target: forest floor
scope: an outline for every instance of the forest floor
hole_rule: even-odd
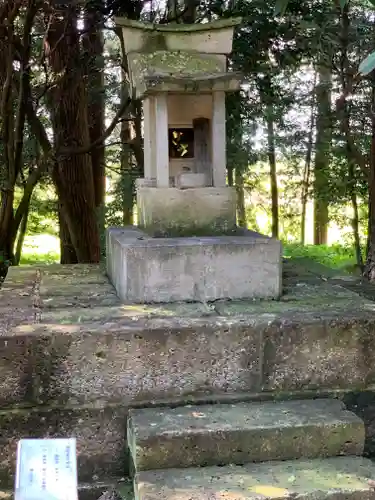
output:
[[[308,245],[304,246],[288,242],[283,244],[285,257],[307,257],[317,262],[326,266],[344,271],[349,271],[354,268],[355,262],[355,256],[352,248],[338,245],[330,246],[318,246]],[[59,238],[50,234],[40,234],[38,235],[28,235],[25,239],[21,260],[21,264],[26,265],[45,263],[52,263],[59,262]]]

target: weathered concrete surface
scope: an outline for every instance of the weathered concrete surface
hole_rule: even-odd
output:
[[[183,301],[212,301],[220,299],[266,298],[271,299],[280,297],[281,291],[281,243],[277,240],[254,233],[246,233],[242,236],[229,236],[174,238],[129,238],[127,230],[109,229],[107,240],[109,274],[120,298],[124,302],[147,303],[165,303]]]
[[[219,301],[212,303],[185,303],[150,305],[122,305],[98,266],[43,266],[11,269],[0,295],[0,403],[3,408],[18,404],[68,405],[94,403],[103,407],[110,403],[127,405],[154,400],[172,401],[242,393],[253,394],[263,391],[346,390],[363,388],[375,382],[375,364],[373,359],[375,336],[375,304],[336,284],[332,285],[305,271],[290,269],[284,278],[285,292],[281,301]]]
[[[186,234],[190,235],[192,231],[200,231],[209,229],[217,231],[227,231],[235,228],[236,220],[236,190],[231,187],[200,187],[188,189],[168,188],[138,187],[137,192],[138,220],[140,226],[149,230],[163,233]]]
[[[75,437],[77,441],[78,471],[80,481],[96,482],[111,477],[120,478],[127,474],[126,426],[127,408],[118,406],[101,409],[93,407],[83,408],[29,408],[4,410],[0,411],[0,488],[13,488],[16,462],[16,452],[18,440],[22,438],[33,437]]]
[[[190,406],[172,409],[151,408],[147,409],[130,410],[128,425],[128,443],[135,470],[147,470],[237,464],[275,460],[306,458],[331,457],[341,455],[362,455],[364,446],[365,430],[363,422],[352,413],[345,410],[343,403],[337,400],[321,399],[320,400],[229,404],[225,405]]]
[[[318,459],[306,461],[297,460],[293,461],[253,464],[242,466],[235,466],[182,469],[173,469],[156,472],[141,472],[137,474],[135,484],[135,500],[252,500],[256,499],[263,500],[267,499],[280,500],[287,498],[296,498],[303,500],[374,500],[375,492],[370,490],[367,483],[368,478],[375,478],[375,465],[367,459],[356,457],[339,457],[330,459]]]
[[[343,400],[349,410],[353,412],[364,421],[366,431],[366,435],[364,452],[364,456],[374,459],[375,457],[375,391],[358,391],[354,392],[350,392],[344,395]]]
[[[18,336],[7,339],[6,351],[9,357],[2,356],[6,362],[1,365],[0,372],[4,377],[0,386],[10,399],[4,399],[3,404],[9,404],[13,394],[13,402],[22,401],[49,403],[79,403],[96,402],[104,405],[110,402],[122,402],[130,405],[137,401],[148,401],[156,399],[165,399],[192,394],[207,394],[217,391],[244,391],[249,387],[260,390],[259,335],[255,332],[248,332],[241,325],[219,324],[207,325],[205,321],[185,318],[171,324],[169,319],[156,318],[135,320],[130,318],[100,324],[84,323],[77,325],[64,325],[45,324],[17,327]],[[9,355],[20,340],[26,340],[27,357],[18,359],[20,377],[14,372],[14,360]],[[15,391],[10,391],[7,382],[11,378]]]
[[[125,442],[125,423],[128,406],[149,405],[151,401],[161,403],[194,401],[203,402],[259,397],[289,397],[298,391],[301,398],[307,394],[341,392],[362,389],[374,383],[374,333],[375,327],[374,302],[347,290],[337,283],[327,282],[305,268],[293,265],[285,265],[284,294],[280,302],[237,301],[164,305],[123,305],[111,289],[103,270],[97,265],[12,267],[0,292],[0,402],[3,420],[0,424],[0,446],[4,451],[0,464],[0,478],[12,485],[15,443],[21,437],[59,435],[77,435],[81,470],[88,482],[95,476],[121,476],[126,471]],[[374,425],[365,417],[367,432]]]
[[[79,500],[133,500],[134,498],[132,485],[130,484],[128,480],[121,481],[114,479],[102,482],[80,483],[78,485],[78,496]],[[0,489],[0,500],[14,500],[14,495],[13,488],[9,490]]]
[[[262,390],[347,389],[364,387],[373,376],[374,367],[371,363],[371,351],[366,348],[371,339],[375,323],[375,317],[359,318],[347,316],[324,318],[294,318],[276,324],[266,314],[264,318],[251,317],[238,319],[210,316],[201,318],[139,317],[134,316],[93,322],[69,323],[69,318],[63,319],[61,324],[52,323],[50,315],[47,323],[15,326],[9,334],[0,337],[0,400],[3,407],[18,403],[41,404],[65,404],[94,402],[105,405],[111,402],[122,402],[130,405],[135,402],[159,399],[169,400],[179,397],[242,392],[256,393]],[[310,322],[302,326],[297,319]]]

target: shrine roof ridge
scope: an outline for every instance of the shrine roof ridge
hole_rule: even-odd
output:
[[[236,17],[218,20],[206,23],[184,24],[173,23],[167,24],[144,23],[144,22],[132,20],[124,17],[115,17],[114,19],[117,26],[137,29],[145,31],[168,32],[179,32],[183,33],[205,31],[218,30],[237,26],[242,23],[242,17]]]

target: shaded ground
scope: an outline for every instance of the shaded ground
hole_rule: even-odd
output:
[[[280,301],[231,301],[221,300],[210,303],[185,303],[150,305],[125,305],[121,303],[101,266],[90,265],[63,266],[58,264],[35,266],[11,267],[0,292],[0,334],[7,332],[16,325],[38,323],[79,324],[93,321],[102,323],[120,319],[132,321],[142,318],[161,318],[165,317],[186,318],[200,318],[210,316],[234,316],[246,314],[267,314],[282,315],[320,312],[321,311],[348,311],[369,313],[375,310],[375,287],[357,277],[346,275],[304,258],[285,259],[283,269],[283,294]]]
[[[352,411],[362,419],[365,423],[366,435],[364,455],[365,456],[375,460],[375,391],[359,391],[357,392],[352,392],[344,396],[344,401],[348,409]]]

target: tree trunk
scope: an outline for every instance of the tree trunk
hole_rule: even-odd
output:
[[[134,192],[134,177],[132,172],[133,168],[132,153],[130,145],[131,136],[130,129],[130,123],[124,120],[121,124],[121,130],[120,135],[122,148],[121,153],[121,190],[122,196],[123,218],[123,225],[133,225]],[[123,87],[127,84],[125,82],[121,85]],[[123,93],[126,91],[123,88]]]
[[[184,10],[182,16],[182,22],[186,24],[192,24],[196,22],[197,10],[198,4],[199,6],[199,1],[197,0],[184,0]]]
[[[232,166],[231,165],[227,165],[227,174],[228,186],[233,187],[234,183],[233,174],[233,170],[234,170]]]
[[[275,146],[275,138],[274,121],[272,105],[268,105],[266,114],[267,132],[267,142],[268,146],[267,151],[269,163],[270,171],[271,200],[272,206],[271,205],[272,221],[272,235],[274,238],[278,238],[279,232],[279,220],[278,197],[277,168]]]
[[[244,177],[243,172],[241,168],[237,167],[235,170],[236,187],[237,199],[237,216],[238,226],[245,228],[247,227],[246,217],[245,198],[244,181]]]
[[[68,226],[64,218],[61,204],[59,204],[58,214],[59,226],[60,252],[60,264],[77,264],[78,260],[76,252],[71,240],[69,231]]]
[[[134,139],[135,131],[130,121],[131,113],[132,109],[128,109],[124,115],[121,125],[120,136],[122,148],[121,153],[121,188],[122,198],[123,220],[123,225],[132,225],[134,221],[135,188],[136,171],[134,171],[133,152],[131,145],[132,140]],[[123,61],[123,67],[121,89],[121,101],[126,102],[129,97],[129,87],[127,75],[128,71],[127,60]],[[130,108],[134,108],[134,102],[132,107]],[[138,134],[141,134],[140,129]],[[120,35],[122,38],[122,33]]]
[[[83,41],[87,62],[86,63],[86,70],[88,86],[88,115],[90,142],[97,143],[104,133],[105,109],[104,66],[104,55],[103,57],[104,44],[102,30],[101,26],[103,21],[103,17],[98,7],[97,2],[88,2],[86,6],[85,17],[85,28],[86,34]],[[102,251],[103,254],[105,241],[104,235],[105,225],[105,200],[106,186],[105,163],[105,145],[100,143],[91,151],[91,158],[93,173],[95,201],[95,205],[97,213]]]
[[[83,71],[76,12],[72,9],[66,8],[54,16],[47,35],[49,63],[57,81],[51,95],[53,104],[51,112],[57,155],[57,163],[54,169],[54,178],[63,216],[66,222],[78,262],[100,262],[100,243],[96,212],[93,171],[90,154],[78,154],[73,151],[90,145],[89,127],[87,115],[88,104]]]
[[[14,211],[15,187],[23,168],[23,155],[26,113],[26,109],[30,96],[30,70],[31,34],[34,20],[37,10],[36,3],[28,2],[27,8],[23,12],[24,16],[22,25],[18,27],[23,28],[21,49],[19,47],[16,54],[15,45],[16,41],[15,26],[21,10],[21,3],[10,0],[0,4],[0,61],[0,114],[2,153],[3,166],[0,182],[0,275],[4,270],[4,264],[14,263],[14,246],[19,228],[23,219],[27,218],[30,199],[34,187],[40,176],[38,168],[24,183],[25,191],[18,208]],[[20,70],[16,73],[14,63],[16,59]]]
[[[372,79],[372,111],[371,115],[372,133],[370,159],[369,184],[369,197],[368,230],[368,235],[367,256],[364,274],[371,282],[375,282],[375,76]]]
[[[300,240],[302,245],[306,244],[305,243],[306,223],[306,213],[308,196],[310,184],[311,165],[313,144],[313,136],[315,117],[315,91],[317,75],[315,71],[313,87],[312,90],[311,106],[310,121],[309,131],[307,139],[307,147],[306,151],[305,162],[302,185],[301,204],[301,231]]]
[[[17,241],[15,254],[14,259],[14,265],[18,266],[20,262],[21,258],[23,245],[26,233],[27,228],[28,216],[28,212],[24,214],[19,230]]]
[[[168,22],[174,22],[178,21],[178,0],[167,0],[167,18]]]
[[[332,134],[331,123],[331,103],[332,71],[328,64],[321,62],[318,68],[318,84],[316,90],[317,113],[316,126],[316,139],[315,150],[314,179],[314,244],[317,245],[327,244],[327,234],[329,218],[327,197],[328,175]]]
[[[363,270],[363,263],[362,252],[360,243],[359,230],[359,215],[357,197],[355,192],[353,191],[351,195],[351,200],[353,211],[352,225],[354,241],[354,247],[356,258],[356,263],[359,268]]]

